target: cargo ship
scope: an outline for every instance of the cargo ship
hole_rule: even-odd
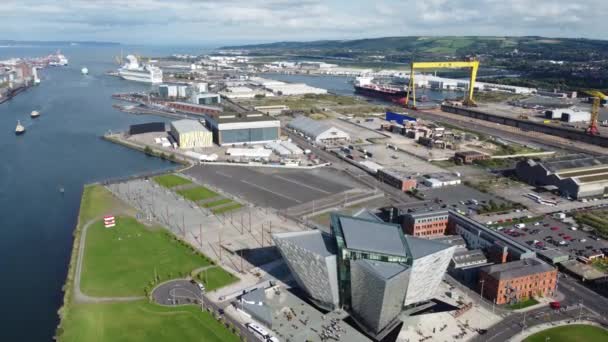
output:
[[[373,78],[367,77],[358,77],[354,83],[355,93],[370,97],[379,98],[389,101],[394,102],[403,103],[407,95],[406,89],[400,87],[389,85],[383,85],[377,84],[372,82]]]

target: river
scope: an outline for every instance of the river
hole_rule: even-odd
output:
[[[99,137],[109,130],[124,130],[130,124],[162,119],[131,116],[113,109],[110,95],[115,92],[147,90],[149,86],[104,75],[105,71],[117,68],[113,61],[113,56],[119,55],[121,47],[66,46],[60,49],[70,60],[70,66],[50,68],[40,71],[41,83],[0,106],[0,155],[2,159],[0,167],[0,261],[2,305],[0,341],[51,341],[58,322],[57,311],[62,303],[63,293],[61,289],[65,280],[83,185],[90,182],[174,167],[171,163],[154,158],[105,141]],[[26,47],[0,48],[0,60],[12,57],[34,57],[53,53],[57,47]],[[175,52],[198,53],[196,49],[170,49],[137,47],[136,53],[165,55]],[[18,119],[26,128],[26,134],[19,136],[13,134]],[[29,114],[34,109],[41,111],[41,117],[31,120]],[[87,66],[90,74],[86,76],[81,75],[80,68]],[[59,188],[64,188],[65,192],[61,195]],[[127,53],[130,47],[123,47]]]

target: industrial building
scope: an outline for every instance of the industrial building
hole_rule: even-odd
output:
[[[331,217],[331,235],[317,231],[276,234],[272,237],[298,284],[315,303],[328,310],[343,308],[348,311],[353,319],[366,334],[377,340],[381,339],[401,324],[399,317],[403,310],[414,310],[429,307],[420,304],[428,303],[433,298],[447,268],[456,247],[429,240],[404,235],[399,225],[386,223],[374,216],[354,217],[333,213]]]
[[[342,142],[346,142],[350,140],[349,134],[341,130],[322,121],[313,120],[304,116],[298,116],[286,125],[290,128],[301,133],[315,142],[326,144],[333,144]]]
[[[383,168],[378,170],[377,171],[377,176],[380,181],[386,183],[395,187],[405,192],[417,187],[416,173],[406,172],[395,169],[391,169]]]
[[[587,111],[582,111],[575,108],[564,108],[560,109],[554,109],[545,111],[545,119],[560,120],[566,122],[586,122],[590,121],[591,113]]]
[[[270,105],[268,106],[256,106],[255,105],[254,110],[261,112],[268,115],[274,116],[279,115],[286,111],[287,111],[291,108],[285,105]]]
[[[516,166],[516,175],[522,180],[534,186],[555,186],[563,196],[575,198],[596,197],[606,196],[608,193],[608,156],[596,157],[583,154],[574,154],[565,156],[548,159],[540,161],[529,159],[518,162]]]
[[[461,184],[461,180],[459,176],[449,173],[435,173],[429,174],[424,176],[423,184],[429,187],[434,188],[438,188],[452,185],[456,185]]]
[[[186,84],[160,84],[158,87],[159,96],[164,99],[177,99],[186,98],[188,95],[189,89],[188,91],[189,86]]]
[[[170,125],[170,133],[177,142],[180,148],[184,149],[191,148],[198,148],[209,147],[213,145],[212,133],[201,123],[195,120],[184,119],[184,120],[173,121]]]
[[[553,295],[555,291],[557,283],[557,269],[535,258],[521,260],[488,266],[481,269],[479,276],[479,289],[482,296],[498,304],[512,304],[529,298],[542,296],[544,297]]]
[[[221,97],[219,94],[211,93],[199,93],[197,94],[193,94],[192,97],[192,101],[194,104],[201,105],[218,106],[221,102]]]
[[[280,121],[271,117],[257,112],[255,113],[223,113],[215,115],[207,115],[207,121],[208,127],[212,130],[213,134],[214,142],[221,146],[258,143],[266,143],[278,140],[280,136]]]
[[[418,120],[417,119],[408,115],[404,113],[397,113],[388,111],[386,112],[385,113],[385,120],[390,122],[394,122],[400,125],[403,125],[404,123],[411,122],[415,122]]]
[[[486,160],[491,159],[489,155],[481,152],[475,151],[462,151],[460,152],[456,152],[454,156],[454,160],[456,163],[463,164],[471,164],[475,162],[476,161],[482,160]]]
[[[448,210],[440,210],[438,211],[430,211],[420,212],[404,213],[402,221],[402,227],[405,234],[422,237],[429,238],[445,235],[448,224],[449,214]]]

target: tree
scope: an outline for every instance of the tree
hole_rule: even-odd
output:
[[[145,154],[148,155],[152,155],[153,153],[152,149],[148,146],[147,145],[144,149]]]

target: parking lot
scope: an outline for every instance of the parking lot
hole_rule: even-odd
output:
[[[151,295],[153,300],[157,303],[163,305],[178,305],[191,304],[200,302],[201,296],[202,295],[201,290],[197,285],[187,280],[179,279],[167,282],[160,285],[154,289]]]
[[[468,213],[477,210],[492,200],[498,205],[504,203],[505,201],[490,193],[484,193],[463,184],[458,185],[446,186],[439,188],[430,188],[422,184],[417,187],[420,193],[424,194],[426,199],[431,200],[439,199],[441,205],[445,205],[451,209],[461,210],[463,212]],[[477,201],[478,204],[474,204],[473,200]]]
[[[515,228],[514,222],[501,222],[496,225],[500,232],[523,244],[530,246],[537,251],[552,249],[556,249],[564,253],[569,254],[571,259],[575,258],[582,255],[586,252],[599,251],[608,248],[608,243],[602,239],[597,240],[593,233],[584,231],[580,229],[572,230],[575,224],[563,222],[554,218],[549,215],[540,217],[536,220],[525,224],[524,228]]]
[[[214,165],[197,165],[184,172],[201,182],[212,186],[242,198],[261,207],[269,207],[277,209],[283,209],[325,197],[345,191],[355,186],[354,182],[335,172],[321,169],[301,171],[266,168],[253,168],[236,166]]]

